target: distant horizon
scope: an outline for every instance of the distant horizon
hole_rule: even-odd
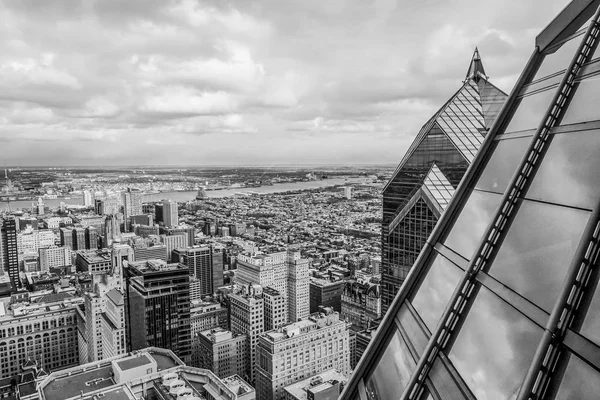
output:
[[[328,164],[318,163],[307,163],[303,164],[242,164],[238,165],[232,164],[207,164],[189,165],[151,164],[143,165],[139,164],[121,165],[36,165],[8,165],[1,167],[8,169],[37,169],[41,168],[64,169],[72,169],[76,168],[83,169],[90,169],[105,168],[109,169],[124,168],[266,168],[289,167],[343,167],[347,168],[368,167],[394,167],[398,163],[372,163],[374,164],[366,163],[357,164],[337,163]]]

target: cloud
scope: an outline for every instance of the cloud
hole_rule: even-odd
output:
[[[1,3],[0,48],[0,139],[9,164],[54,164],[82,162],[136,164],[156,157],[158,163],[215,163],[374,162],[397,163],[420,127],[462,83],[475,45],[479,47],[488,76],[507,93],[533,50],[534,37],[568,1],[475,1],[470,0],[405,2],[394,0],[346,1],[212,0],[151,0],[53,1],[24,0]],[[136,147],[137,153],[124,150],[129,145]]]

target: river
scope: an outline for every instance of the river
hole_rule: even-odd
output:
[[[237,194],[267,194],[284,192],[289,191],[314,189],[346,184],[359,183],[364,182],[364,178],[352,178],[348,179],[340,178],[333,178],[331,179],[302,182],[294,182],[278,183],[268,186],[237,188],[217,190],[207,190],[206,193],[209,198],[231,197]],[[143,194],[143,202],[152,202],[166,199],[178,202],[186,202],[195,199],[196,191],[170,191],[153,194]],[[83,205],[83,197],[73,197],[70,199],[44,199],[45,206],[51,208],[59,208],[61,201],[68,205]],[[35,200],[10,201],[11,210],[30,208],[32,203],[37,201]]]

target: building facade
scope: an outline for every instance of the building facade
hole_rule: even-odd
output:
[[[345,281],[340,280],[336,281],[332,281],[324,279],[310,278],[309,285],[310,313],[318,312],[320,306],[332,308],[337,312],[341,312],[341,297],[345,287]]]
[[[536,38],[533,52],[504,107],[482,145],[479,153],[428,241],[341,396],[341,400],[399,398],[404,400],[429,399],[596,399],[600,390],[600,291],[599,287],[600,219],[600,136],[598,132],[600,113],[596,100],[600,93],[598,75],[599,1],[571,1]]]
[[[176,202],[170,201],[164,201],[162,210],[163,212],[163,222],[166,227],[176,227],[178,224],[178,205]]]
[[[352,281],[348,281],[345,285],[341,298],[341,318],[351,323],[355,326],[361,329],[366,329],[372,321],[378,320],[381,316],[381,296],[379,284],[363,283]]]
[[[506,94],[489,82],[476,48],[463,85],[431,118],[421,129],[383,191],[382,248],[382,301],[383,313],[387,310],[457,186],[480,147],[483,140],[506,98]]]
[[[173,251],[173,261],[178,262],[188,268],[190,273],[200,282],[200,292],[202,296],[213,295],[218,287],[223,286],[223,256],[220,248],[209,246],[193,246],[195,247],[180,248]]]
[[[257,292],[255,288],[250,287],[247,293],[241,294],[229,294],[230,308],[230,321],[231,331],[235,334],[245,334],[247,337],[247,342],[248,356],[246,360],[246,366],[244,376],[250,383],[254,382],[254,367],[256,363],[256,349],[259,337],[264,331],[264,302],[260,290]]]
[[[247,337],[243,334],[239,334],[235,335],[230,331],[219,328],[213,329],[200,332],[195,340],[197,344],[197,348],[194,352],[198,359],[198,367],[210,370],[221,379],[232,375],[244,375],[247,362]]]
[[[19,289],[23,287],[19,275],[19,261],[18,256],[17,233],[16,222],[14,218],[4,218],[0,227],[0,252],[2,265],[0,265],[1,274],[8,274],[14,289]]]

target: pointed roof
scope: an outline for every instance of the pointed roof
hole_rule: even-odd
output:
[[[487,79],[481,58],[478,51],[478,48],[476,47],[473,54],[469,67],[466,77],[466,80],[472,79],[478,82],[481,77]]]

